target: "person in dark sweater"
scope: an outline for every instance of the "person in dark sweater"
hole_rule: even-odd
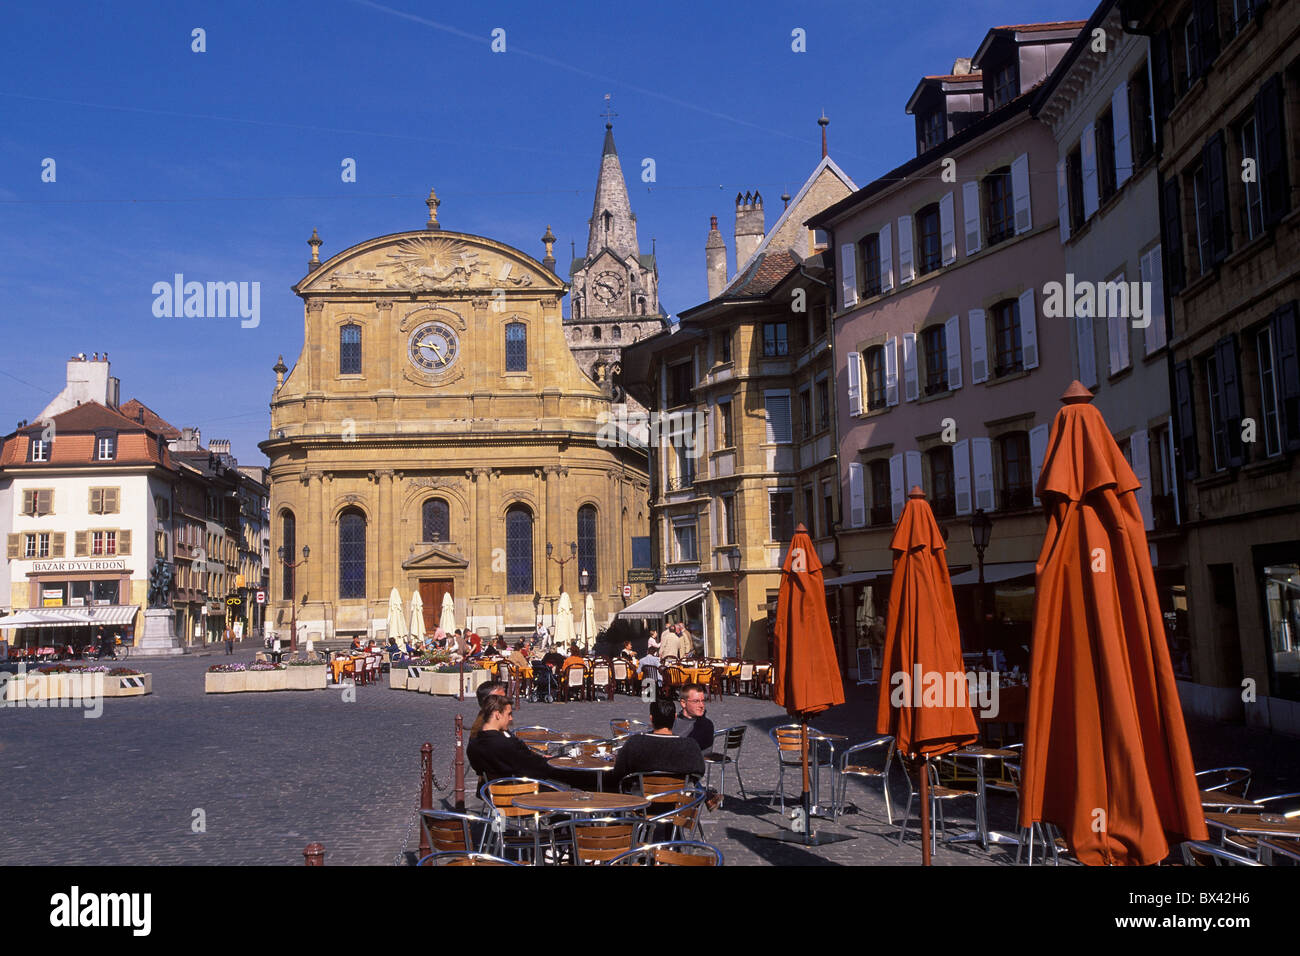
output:
[[[704,776],[705,768],[702,752],[695,742],[673,734],[673,726],[676,716],[673,702],[664,700],[655,700],[650,706],[651,732],[632,736],[620,749],[609,777],[608,788],[614,791],[626,776],[637,773],[661,772],[677,776]]]
[[[523,742],[508,732],[512,722],[513,706],[505,696],[493,695],[487,698],[482,709],[483,722],[481,731],[469,741],[466,753],[471,766],[488,781],[506,777],[527,777],[540,780],[552,780],[579,787],[584,780],[580,771],[558,771],[549,765],[546,758],[534,752]]]
[[[683,687],[680,699],[682,710],[676,717],[672,731],[675,735],[693,740],[705,755],[711,752],[714,738],[714,725],[706,715],[706,703],[707,691],[703,684],[693,683]]]

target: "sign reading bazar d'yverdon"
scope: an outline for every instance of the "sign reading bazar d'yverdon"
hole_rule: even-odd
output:
[[[32,567],[33,573],[60,573],[110,571],[126,571],[126,562],[124,558],[109,558],[111,559],[84,560],[34,561]]]

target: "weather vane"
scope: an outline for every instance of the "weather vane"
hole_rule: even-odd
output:
[[[611,103],[612,94],[608,93],[603,95],[606,103],[606,111],[600,115],[607,120],[607,125],[612,125],[612,118],[618,115],[617,113],[612,110],[612,101]]]

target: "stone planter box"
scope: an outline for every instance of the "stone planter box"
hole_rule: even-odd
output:
[[[327,680],[327,666],[290,666],[283,673],[286,677],[286,689],[293,690],[304,690],[325,689]]]
[[[433,681],[435,676],[433,668],[429,667],[408,669],[408,674],[406,686],[407,690],[423,693],[432,693]]]
[[[149,672],[137,675],[125,675],[111,676],[105,675],[104,684],[104,697],[124,697],[148,695],[152,693],[152,676]]]
[[[246,680],[245,691],[272,691],[288,689],[288,668],[283,670],[265,671],[245,671]]]
[[[29,673],[22,676],[10,675],[4,686],[4,701],[9,702],[23,702],[29,700],[86,699],[96,697],[114,697],[143,696],[152,692],[152,675],[110,676],[102,672],[52,674],[48,675]]]
[[[399,690],[406,690],[408,667],[390,666],[389,677],[389,683],[390,689]]]
[[[442,674],[430,672],[430,694],[442,696],[456,696],[460,693],[459,686],[459,673]],[[473,696],[479,685],[491,678],[486,670],[468,670],[464,671],[464,695],[468,698]]]
[[[246,691],[246,677],[250,676],[245,672],[206,672],[205,677],[205,693],[229,693]]]

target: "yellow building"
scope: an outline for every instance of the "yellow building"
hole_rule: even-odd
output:
[[[295,598],[300,640],[377,634],[385,628],[390,590],[396,586],[408,608],[412,592],[421,592],[429,631],[437,624],[443,594],[453,595],[458,625],[491,634],[532,632],[564,589],[580,609],[583,571],[600,626],[622,605],[621,586],[631,562],[631,537],[647,534],[648,483],[644,452],[602,441],[599,424],[609,416],[609,397],[582,372],[565,342],[560,304],[568,286],[555,275],[548,228],[546,266],[516,249],[484,237],[445,231],[437,224],[438,201],[431,190],[427,228],[370,239],[320,263],[315,232],[309,274],[294,287],[305,303],[305,342],[292,371],[277,363],[270,439],[260,445],[271,461],[272,575],[268,627],[287,639]],[[309,547],[306,564],[291,572],[274,556],[281,547],[298,562]]]

